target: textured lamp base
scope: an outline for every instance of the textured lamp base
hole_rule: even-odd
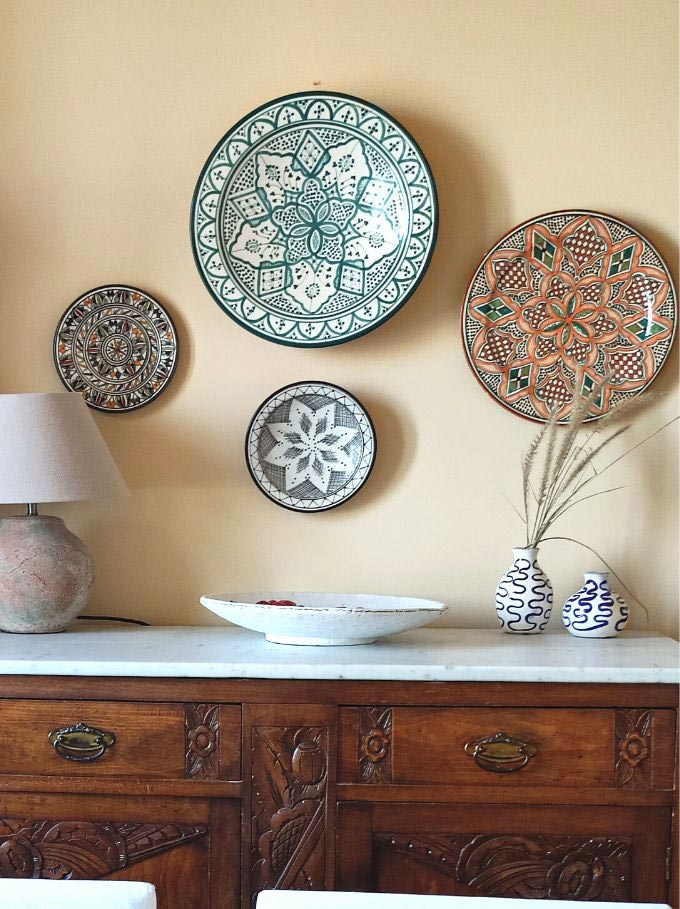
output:
[[[68,530],[61,519],[53,516],[30,515],[0,519],[0,630],[17,633],[51,633],[64,631],[86,605],[94,578],[93,561],[84,543]]]

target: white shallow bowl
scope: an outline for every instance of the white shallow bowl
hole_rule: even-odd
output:
[[[201,596],[200,603],[225,620],[246,628],[265,633],[266,641],[282,644],[325,646],[341,646],[373,643],[378,637],[394,634],[425,625],[446,612],[448,607],[441,603],[429,600],[387,596],[301,592],[268,592]],[[259,604],[259,600],[289,600],[302,605],[293,607]]]

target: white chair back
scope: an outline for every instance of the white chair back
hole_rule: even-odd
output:
[[[331,892],[263,891],[258,896],[256,909],[530,909],[569,909],[584,909],[584,902],[561,900],[525,899],[510,899],[487,897],[442,896]],[[670,909],[663,904],[615,903],[615,909]],[[588,909],[614,909],[612,902],[587,902]]]
[[[5,909],[75,909],[156,909],[155,889],[151,884],[138,882],[116,881],[65,881],[9,879],[0,879],[0,908]]]

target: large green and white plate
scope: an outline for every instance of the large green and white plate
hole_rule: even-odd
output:
[[[253,333],[275,342],[303,348],[341,344],[373,330],[393,315],[413,293],[428,267],[437,235],[437,200],[433,177],[420,149],[403,127],[381,109],[349,95],[307,91],[274,100],[247,115],[220,140],[201,172],[192,204],[191,235],[196,265],[210,293],[227,314]]]

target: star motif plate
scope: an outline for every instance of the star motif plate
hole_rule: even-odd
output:
[[[309,381],[292,384],[276,391],[259,407],[252,420],[246,436],[246,459],[252,478],[263,493],[279,505],[296,511],[315,512],[331,509],[343,503],[353,496],[367,480],[374,463],[376,452],[375,430],[367,412],[357,400],[342,388],[322,382]]]
[[[599,418],[624,399],[640,394],[653,381],[666,359],[675,335],[677,300],[669,270],[655,248],[636,229],[613,217],[589,211],[560,211],[533,218],[508,233],[487,253],[468,287],[462,315],[464,344],[471,367],[482,385],[499,403],[522,416],[545,423],[554,413],[561,423],[567,421],[573,401],[606,379],[606,383],[592,406],[589,419]]]
[[[293,346],[318,347],[343,343],[373,330],[393,315],[413,293],[428,267],[437,234],[437,197],[432,174],[418,146],[402,126],[378,108],[349,95],[309,92],[285,96],[253,111],[231,129],[212,152],[200,176],[192,203],[191,234],[196,265],[209,291],[220,306],[243,327],[268,340]]]
[[[178,355],[177,333],[169,315],[155,299],[137,288],[121,285],[108,285],[91,290],[77,299],[64,313],[57,327],[54,338],[54,360],[61,380],[69,390],[82,393],[89,407],[106,412],[128,412],[149,404],[167,387],[176,367]]]

